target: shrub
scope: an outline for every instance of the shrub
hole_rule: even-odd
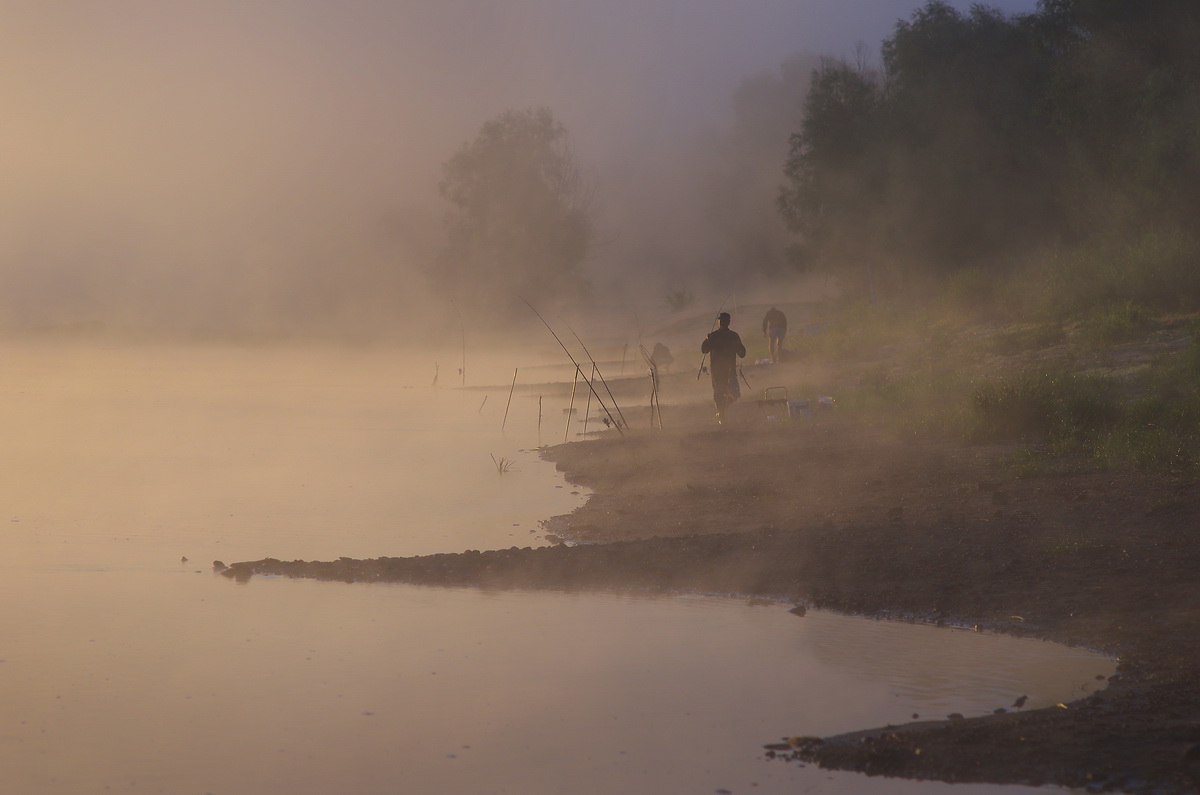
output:
[[[992,440],[1010,438],[1074,439],[1116,421],[1119,413],[1115,385],[1111,379],[1102,376],[1055,372],[1026,373],[1018,372],[976,385],[972,398],[973,422],[969,432],[975,440]]]
[[[1165,311],[1193,311],[1200,301],[1200,237],[1191,231],[1171,230],[1149,230],[1133,235],[1117,234],[1073,247],[1050,250],[1028,261],[1018,274],[1001,292],[1000,299],[1015,314],[1058,320],[1087,315],[1099,307],[1121,306],[1126,302]]]

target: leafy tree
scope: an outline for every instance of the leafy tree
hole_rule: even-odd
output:
[[[1195,0],[1157,0],[1151,3],[1130,3],[1117,0],[1042,0],[1041,24],[1055,45],[1056,62],[1049,100],[1055,129],[1067,143],[1073,179],[1066,186],[1065,204],[1074,209],[1073,218],[1082,233],[1097,226],[1127,229],[1166,222],[1189,226],[1200,211],[1200,40],[1200,3]]]
[[[979,4],[962,13],[943,0],[930,0],[908,19],[900,21],[882,47],[884,73],[880,83],[843,62],[827,64],[813,74],[802,125],[792,139],[779,206],[809,262],[840,263],[844,269],[865,258],[887,259],[911,272],[939,273],[982,266],[995,269],[1038,247],[1077,244],[1100,235],[1117,242],[1165,232],[1196,238],[1194,219],[1200,216],[1200,12],[1200,0],[1041,0],[1037,13],[1012,16]]]
[[[581,295],[587,287],[580,270],[593,240],[592,196],[572,155],[568,131],[545,107],[507,111],[484,124],[477,135],[444,164],[440,193],[451,204],[447,220],[448,241],[432,277],[437,285],[475,310],[502,313],[518,304],[518,296],[533,300],[568,298]]]
[[[993,260],[1051,234],[1059,220],[1051,178],[1058,160],[1044,107],[1036,100],[1049,80],[1050,68],[1034,28],[1026,21],[977,4],[966,15],[941,0],[931,0],[906,21],[901,21],[883,45],[883,76],[842,61],[827,63],[813,74],[803,121],[783,170],[786,181],[778,207],[800,239],[798,249],[806,263],[839,263],[844,270],[872,260],[908,270],[946,271]]]
[[[791,230],[801,235],[794,252],[797,266],[805,267],[814,264],[819,257],[862,256],[863,228],[873,224],[882,208],[881,195],[886,172],[880,158],[882,95],[876,74],[842,61],[827,60],[813,71],[800,131],[790,137],[790,150],[783,170],[787,183],[778,196],[778,207]]]
[[[1019,251],[1052,235],[1061,221],[1055,188],[1061,153],[1057,139],[1051,134],[1043,96],[1050,79],[1051,61],[1028,17],[1010,17],[992,8],[976,4],[965,15],[941,0],[933,0],[898,25],[881,50],[886,72],[891,175],[891,210],[898,226],[906,230],[901,242],[908,257],[944,270],[965,267],[982,260]]]

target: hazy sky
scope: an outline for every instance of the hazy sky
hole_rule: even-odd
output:
[[[248,296],[266,299],[293,275],[319,290],[330,283],[329,262],[358,262],[376,250],[363,236],[388,213],[404,219],[409,231],[436,224],[440,210],[435,190],[441,164],[488,119],[508,108],[547,104],[572,132],[579,157],[605,192],[605,171],[620,166],[653,172],[655,157],[679,138],[724,120],[732,91],[745,76],[777,65],[798,50],[848,56],[858,40],[873,46],[919,4],[910,0],[504,0],[325,0],[77,0],[0,1],[0,288],[4,318],[86,319],[116,304],[144,310],[143,286],[161,312],[177,316],[182,309],[215,317]],[[1006,11],[1033,11],[1034,0],[997,2]],[[414,252],[430,241],[411,241]]]

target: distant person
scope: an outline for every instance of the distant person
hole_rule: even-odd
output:
[[[773,364],[779,363],[782,350],[782,345],[787,329],[787,319],[783,312],[772,306],[765,314],[762,325],[763,334],[769,341],[770,360]]]
[[[737,358],[745,358],[746,350],[738,334],[729,328],[731,317],[728,313],[723,312],[718,315],[719,328],[708,334],[701,347],[702,353],[710,354],[710,367],[717,421],[723,423],[728,406],[740,396],[736,370]]]

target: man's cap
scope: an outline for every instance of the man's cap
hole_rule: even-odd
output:
[[[718,316],[718,320],[727,320],[731,319],[730,313],[725,312],[721,312]]]

